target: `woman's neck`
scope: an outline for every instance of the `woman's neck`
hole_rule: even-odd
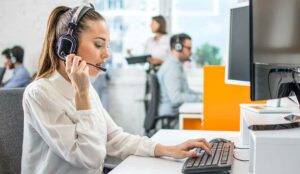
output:
[[[156,33],[154,37],[154,40],[158,42],[160,39],[162,35],[161,33]]]

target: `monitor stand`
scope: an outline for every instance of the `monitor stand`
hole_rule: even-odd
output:
[[[267,100],[267,103],[265,104],[247,104],[244,108],[249,110],[255,112],[263,114],[274,113],[281,114],[285,114],[290,113],[299,112],[298,104],[294,103],[287,98],[283,98],[281,99]],[[298,99],[293,100],[296,102],[297,100]],[[300,116],[300,113],[299,114]]]

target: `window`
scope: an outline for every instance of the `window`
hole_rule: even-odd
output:
[[[110,35],[111,39],[110,44],[110,51],[112,55],[112,67],[123,68],[127,66],[125,59],[123,58],[127,56],[127,50],[130,48],[133,54],[142,54],[144,50],[144,44],[149,37],[152,36],[151,29],[150,30],[151,17],[159,14],[159,0],[105,0],[101,0],[96,2],[96,8],[106,19],[110,29]]]
[[[236,2],[236,0],[184,0],[186,1],[178,0],[173,0],[172,7],[172,33],[177,33],[184,32],[188,34],[192,37],[193,43],[193,52],[194,54],[192,59],[194,66],[198,65],[201,66],[205,64],[222,64],[222,58],[225,52],[225,49],[229,23],[229,10]]]
[[[133,54],[142,54],[144,50],[144,45],[147,39],[153,35],[150,28],[151,17],[160,14],[160,12],[165,16],[171,26],[170,34],[175,33],[184,32],[190,35],[193,40],[193,56],[191,66],[194,67],[198,67],[207,64],[222,64],[222,58],[225,52],[226,41],[228,33],[229,19],[229,10],[238,0],[152,0],[96,0],[96,8],[106,19],[109,26],[111,39],[110,50],[113,58],[112,61],[112,67],[123,68],[129,67],[124,59],[127,55],[127,50],[131,49]]]

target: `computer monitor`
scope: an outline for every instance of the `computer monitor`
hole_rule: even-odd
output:
[[[278,0],[250,0],[250,68],[251,100],[258,100],[273,99],[287,97],[296,94],[299,103],[300,97],[300,80],[299,76],[300,64],[300,22],[299,18],[300,14],[300,0],[286,0],[282,1]]]
[[[230,9],[229,35],[227,47],[228,47],[227,52],[225,56],[226,60],[225,77],[225,83],[228,84],[244,85],[249,86],[250,84],[250,70],[249,35],[249,2],[245,3],[240,3],[235,7]]]

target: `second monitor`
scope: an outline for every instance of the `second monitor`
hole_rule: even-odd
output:
[[[239,5],[235,7],[230,9],[230,26],[229,31],[228,46],[226,58],[226,67],[225,82],[228,84],[246,85],[249,86],[250,76],[250,59],[249,30],[249,3],[239,3]]]

